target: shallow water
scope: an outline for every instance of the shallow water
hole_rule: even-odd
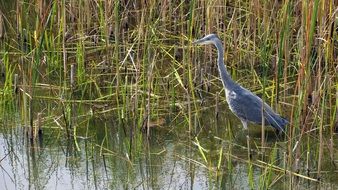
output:
[[[250,185],[258,187],[267,168],[249,164],[246,137],[247,131],[242,130],[240,124],[236,118],[229,117],[227,112],[221,114],[218,121],[210,111],[201,112],[205,119],[201,121],[199,126],[189,135],[185,122],[166,122],[160,126],[152,128],[150,138],[146,140],[146,135],[137,130],[138,138],[133,138],[131,143],[129,135],[124,129],[128,124],[119,126],[114,119],[110,119],[80,116],[77,120],[77,137],[68,139],[63,128],[59,126],[51,119],[45,119],[42,128],[42,135],[34,140],[30,140],[27,135],[29,127],[22,125],[22,121],[18,113],[11,114],[13,118],[8,117],[2,121],[0,140],[1,175],[0,179],[1,189],[250,189]],[[250,126],[250,140],[252,163],[262,163],[258,161],[269,161],[269,155],[273,147],[276,147],[276,155],[274,165],[283,167],[283,152],[287,150],[284,141],[277,138],[273,132],[268,129],[266,157],[261,153],[257,147],[260,143],[260,127]],[[282,172],[272,172],[273,188],[282,189],[288,187],[287,182],[290,178]],[[295,186],[301,189],[316,188],[318,184],[299,178]],[[324,184],[326,188],[334,187],[335,182],[326,177]],[[205,159],[197,145],[203,147]],[[227,128],[229,122],[234,127]],[[248,171],[252,166],[252,174]]]
[[[117,126],[113,120],[95,119],[85,119],[83,123],[88,123],[86,132],[78,125],[79,135],[75,138],[67,139],[63,129],[52,123],[42,125],[42,135],[34,140],[29,139],[27,135],[29,127],[19,124],[21,120],[18,115],[16,118],[7,119],[2,121],[0,140],[1,175],[0,183],[3,184],[2,189],[121,189],[201,189],[216,188],[222,185],[228,185],[240,187],[247,187],[246,165],[234,162],[233,167],[234,175],[224,177],[233,179],[221,185],[217,178],[222,177],[222,170],[216,171],[214,166],[206,164],[194,143],[194,139],[179,122],[176,126],[167,124],[157,128],[152,128],[150,139],[140,139],[131,149],[129,135],[125,133],[122,126]],[[219,149],[223,143],[214,138],[214,126],[205,126],[212,129],[199,129],[198,141],[210,151],[210,160],[217,158]],[[223,133],[224,129],[216,129]],[[145,138],[145,134],[139,137]]]

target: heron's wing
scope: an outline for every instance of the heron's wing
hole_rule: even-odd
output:
[[[275,114],[271,108],[265,103],[262,102],[261,98],[254,94],[248,90],[242,87],[237,87],[234,91],[236,94],[236,98],[234,99],[234,103],[237,109],[238,113],[235,113],[240,117],[249,121],[254,122],[260,124],[262,121],[262,105],[264,105],[264,116],[273,115]]]
[[[262,121],[261,113],[262,111],[262,100],[258,97],[249,91],[243,88],[237,88],[233,90],[236,94],[236,96],[229,103],[229,104],[236,115],[242,119],[243,119],[256,123],[260,124]]]
[[[234,100],[233,104],[235,109],[234,112],[236,112],[237,116],[243,119],[253,122],[257,124],[261,124],[262,122],[262,106],[264,106],[264,112],[265,124],[267,125],[271,125],[275,128],[279,129],[279,130],[284,128],[285,123],[285,119],[282,118],[272,110],[272,108],[264,102],[263,104],[262,100],[259,97],[248,90],[240,86],[233,91],[236,93],[236,98],[234,98]]]

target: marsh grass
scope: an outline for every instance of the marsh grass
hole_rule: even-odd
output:
[[[189,139],[196,144],[198,156],[190,159],[201,162],[212,171],[226,168],[229,173],[233,172],[232,160],[236,157],[233,148],[236,144],[232,130],[236,130],[232,121],[226,120],[226,126],[218,126],[226,129],[226,136],[221,136],[231,142],[226,147],[216,147],[216,156],[211,156],[212,152],[206,151],[203,142],[198,137],[202,130],[214,130],[203,125],[204,110],[214,110],[216,120],[223,116],[221,106],[225,104],[223,89],[218,77],[214,47],[191,47],[191,41],[214,31],[224,41],[226,65],[234,80],[261,96],[263,100],[280,113],[289,119],[290,123],[281,142],[268,143],[269,137],[263,127],[258,145],[252,146],[253,139],[248,139],[247,144],[248,157],[239,160],[248,164],[248,179],[250,188],[271,188],[281,179],[288,183],[291,189],[299,178],[322,183],[323,169],[323,160],[329,158],[333,164],[336,162],[335,153],[337,149],[335,132],[338,125],[337,44],[337,6],[334,1],[225,1],[194,1],[184,2],[151,0],[132,3],[128,1],[69,1],[47,2],[38,0],[33,3],[18,1],[3,4],[7,9],[0,9],[0,41],[1,69],[6,74],[1,83],[1,107],[5,109],[4,105],[19,99],[23,121],[31,127],[37,118],[43,129],[47,121],[66,129],[64,134],[76,144],[79,127],[79,105],[85,105],[91,111],[85,112],[84,117],[97,118],[110,115],[115,119],[123,132],[129,135],[129,139],[122,142],[127,149],[128,159],[131,163],[133,158],[143,152],[143,141],[151,141],[151,128],[155,121],[164,120],[169,124],[177,122],[185,124]],[[109,135],[109,127],[105,126],[106,132],[102,145],[107,153],[114,141]],[[56,105],[43,110],[34,105],[46,101]],[[258,152],[267,160],[251,159],[251,150]],[[281,164],[277,162],[278,151],[285,152]],[[257,183],[254,172],[255,167],[262,169]],[[18,96],[14,96],[15,86],[19,89]],[[12,84],[17,73],[16,85]]]

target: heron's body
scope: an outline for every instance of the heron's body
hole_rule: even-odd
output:
[[[230,110],[240,119],[242,123],[244,128],[247,128],[247,123],[250,122],[261,125],[264,117],[264,125],[270,125],[279,131],[284,131],[285,127],[288,123],[288,121],[280,116],[272,110],[272,108],[261,100],[260,98],[248,90],[244,88],[232,80],[226,69],[223,59],[223,48],[222,43],[218,37],[214,34],[209,34],[203,38],[194,42],[194,44],[212,44],[216,46],[218,53],[218,67],[222,82],[225,89],[226,100],[227,100]]]

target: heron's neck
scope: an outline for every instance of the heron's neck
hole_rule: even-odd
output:
[[[218,59],[217,64],[218,62],[218,67],[222,82],[225,88],[227,89],[231,88],[235,84],[233,80],[231,78],[229,74],[226,69],[225,65],[224,64],[224,56],[222,42],[219,40],[218,39],[215,43],[216,49],[217,47],[218,55]]]

